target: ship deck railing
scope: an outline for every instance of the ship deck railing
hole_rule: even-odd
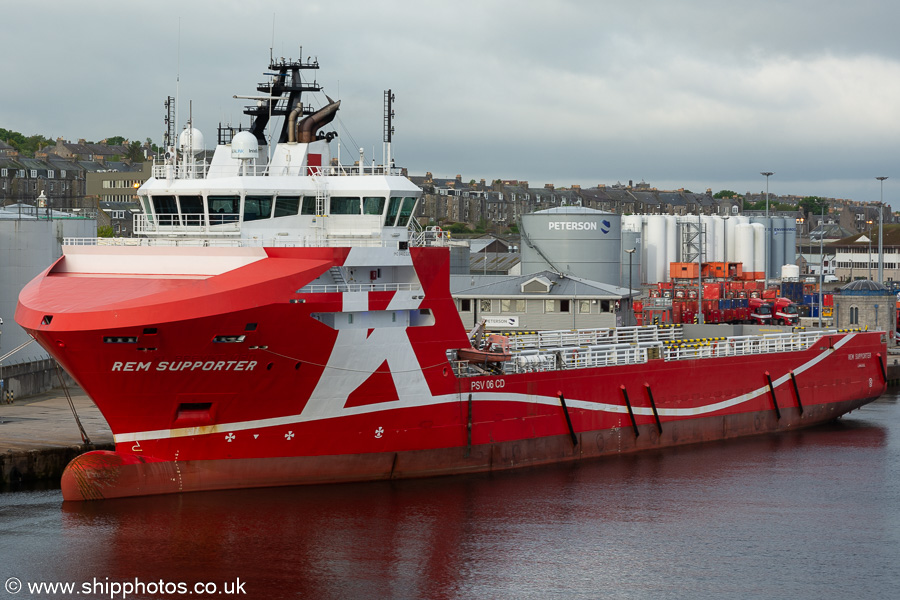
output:
[[[559,334],[560,345],[520,347],[511,350],[512,358],[508,361],[481,365],[468,363],[464,361],[452,361],[454,370],[459,376],[480,376],[494,374],[509,374],[642,364],[654,359],[671,361],[729,357],[802,351],[809,349],[824,336],[842,333],[836,330],[817,330],[800,332],[693,339],[677,339],[606,343],[573,343],[579,338],[573,334],[581,332],[540,332],[544,334]],[[603,330],[585,330],[594,333],[599,333]],[[552,336],[546,336],[544,341],[549,342]],[[516,336],[510,336],[511,346]],[[586,336],[580,339],[600,339]],[[639,329],[656,329],[654,326]]]
[[[421,285],[417,283],[377,283],[363,284],[348,283],[346,284],[315,284],[305,286],[296,292],[301,294],[312,293],[320,294],[325,293],[362,292],[397,291],[416,291],[421,290]]]
[[[102,237],[67,237],[63,239],[63,245],[74,246],[172,246],[195,247],[383,247],[398,248],[398,242],[394,240],[384,240],[380,238],[357,236],[328,236],[317,240],[315,236],[294,237],[279,236],[252,238],[209,238],[180,236],[132,237],[127,238],[117,237],[108,238]]]
[[[636,343],[659,341],[674,341],[682,338],[682,328],[678,326],[666,327],[644,326],[633,326],[630,327],[559,330],[513,333],[508,335],[511,350],[554,348],[569,346],[591,346],[601,344]]]
[[[167,179],[170,174],[176,179],[186,180],[201,179],[206,179],[212,176],[237,176],[242,177],[283,176],[293,171],[292,176],[400,176],[404,173],[401,167],[385,165],[349,165],[290,167],[284,165],[276,166],[269,164],[248,164],[237,169],[232,165],[219,169],[211,168],[207,161],[188,161],[180,162],[176,165],[154,161],[152,168],[152,177],[159,179]]]

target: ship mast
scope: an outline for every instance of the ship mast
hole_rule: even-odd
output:
[[[304,83],[300,75],[302,70],[316,70],[320,68],[317,58],[308,57],[306,61],[300,60],[295,61],[283,58],[278,59],[270,58],[269,71],[274,80],[257,84],[257,90],[266,93],[271,99],[263,100],[256,105],[245,107],[244,113],[252,118],[250,132],[255,135],[260,145],[267,145],[265,131],[270,118],[276,116],[287,117],[295,106],[302,105],[302,92],[321,92],[321,86],[314,80],[310,83]],[[288,119],[284,117],[277,143],[288,142]],[[315,110],[311,105],[303,106],[302,115],[314,114]]]

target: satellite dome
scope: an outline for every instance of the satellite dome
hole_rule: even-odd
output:
[[[240,131],[234,135],[231,145],[231,158],[238,159],[244,160],[249,159],[257,159],[259,154],[258,145],[255,135],[247,131]]]
[[[201,132],[195,128],[186,129],[180,133],[178,140],[179,149],[184,153],[188,153],[192,154],[203,151],[205,149],[204,138]]]

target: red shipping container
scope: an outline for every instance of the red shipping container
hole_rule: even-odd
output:
[[[774,299],[778,297],[778,289],[765,289],[762,293],[762,299]]]
[[[826,306],[833,306],[833,294],[824,294],[823,297],[823,305]]]
[[[703,293],[704,298],[713,299],[719,299],[721,296],[721,285],[717,283],[711,283],[709,284],[704,284]]]
[[[643,308],[643,302],[641,301],[633,301],[633,308],[636,313],[638,313],[642,312]]]

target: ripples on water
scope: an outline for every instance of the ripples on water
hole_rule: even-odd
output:
[[[896,396],[888,396],[836,423],[806,431],[500,474],[413,481],[207,493],[62,505],[59,490],[0,493],[0,582],[13,575],[24,581],[135,581],[233,582],[239,576],[249,598],[676,598],[893,598],[900,584],[896,563],[900,557],[900,420]]]

